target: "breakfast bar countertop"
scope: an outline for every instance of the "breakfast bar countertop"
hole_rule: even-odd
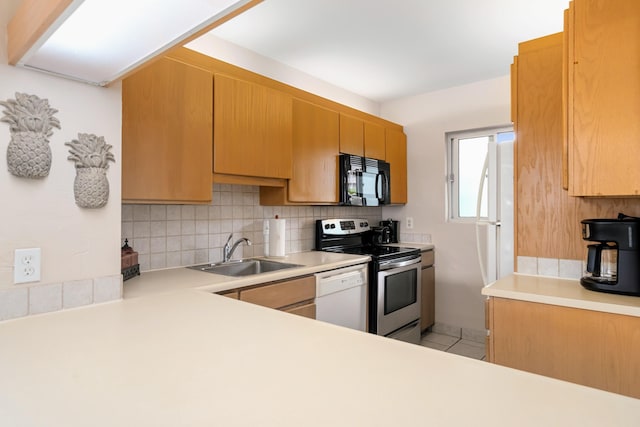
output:
[[[0,322],[0,388],[0,425],[25,427],[200,426],[424,426],[544,426],[548,425],[613,426],[637,426],[640,418],[640,400],[503,367],[242,302],[200,290],[188,289]]]

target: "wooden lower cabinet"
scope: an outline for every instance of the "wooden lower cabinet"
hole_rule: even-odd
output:
[[[315,319],[315,305],[314,301],[316,293],[316,289],[315,276],[311,275],[287,280],[269,283],[239,290],[239,300],[296,314]]]
[[[429,250],[422,253],[421,287],[421,331],[423,332],[435,323],[435,278],[434,255],[434,250]]]
[[[309,318],[314,319],[316,318],[316,307],[315,303],[308,303],[282,310],[288,313],[298,315]]]
[[[217,294],[230,298],[235,299],[239,299],[239,291],[237,290],[229,290],[231,291],[226,291],[220,292]]]
[[[505,366],[625,395],[640,399],[640,317],[631,316],[524,301],[492,297],[489,300],[487,317],[490,331],[487,353],[490,362]]]

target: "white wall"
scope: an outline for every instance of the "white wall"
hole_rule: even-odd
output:
[[[186,47],[204,54],[284,83],[331,100],[374,115],[380,115],[380,104],[311,76],[298,70],[263,56],[210,34],[205,35],[189,43]]]
[[[120,257],[118,248],[120,243],[121,153],[121,87],[100,88],[7,65],[6,44],[6,24],[15,11],[18,0],[0,2],[0,100],[15,98],[15,92],[24,92],[48,99],[51,107],[60,111],[56,114],[62,129],[55,129],[49,140],[52,151],[52,166],[48,177],[36,180],[15,177],[9,173],[5,156],[10,137],[9,124],[0,122],[0,193],[2,197],[0,212],[0,290],[5,296],[10,291],[31,285],[13,285],[14,250],[18,248],[37,247],[42,248],[42,279],[40,284],[55,283],[60,284],[76,280],[102,278],[108,276],[117,278],[120,274]],[[109,203],[103,208],[92,210],[82,209],[76,206],[73,193],[75,170],[73,162],[67,160],[68,148],[64,143],[76,138],[79,132],[104,136],[108,144],[112,144],[116,162],[111,164],[107,174],[110,185]],[[0,308],[4,305],[0,297]]]
[[[446,218],[446,161],[445,132],[510,124],[510,84],[509,75],[499,78],[385,103],[381,107],[382,116],[389,120],[402,124],[407,135],[408,153],[408,194],[409,202],[405,207],[383,207],[383,218],[391,217],[402,221],[401,231],[406,233],[405,217],[414,217],[414,233],[430,234],[436,249],[436,322],[459,327],[480,330],[484,329],[484,300],[481,295],[482,281],[476,253],[475,225],[448,222]]]

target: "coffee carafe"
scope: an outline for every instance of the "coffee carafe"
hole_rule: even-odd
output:
[[[619,214],[618,219],[587,219],[582,221],[582,239],[598,243],[588,245],[587,255],[586,272],[580,281],[583,286],[589,290],[640,296],[640,249],[638,239],[640,235],[640,218]]]

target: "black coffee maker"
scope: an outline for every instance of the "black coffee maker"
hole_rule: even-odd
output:
[[[597,291],[629,295],[640,296],[640,218],[619,214],[617,219],[586,219],[582,221],[582,239],[598,243],[588,245],[586,275],[579,280],[586,289]]]
[[[384,220],[379,222],[380,226],[388,228],[389,232],[389,239],[388,243],[399,243],[399,221],[390,219]]]

